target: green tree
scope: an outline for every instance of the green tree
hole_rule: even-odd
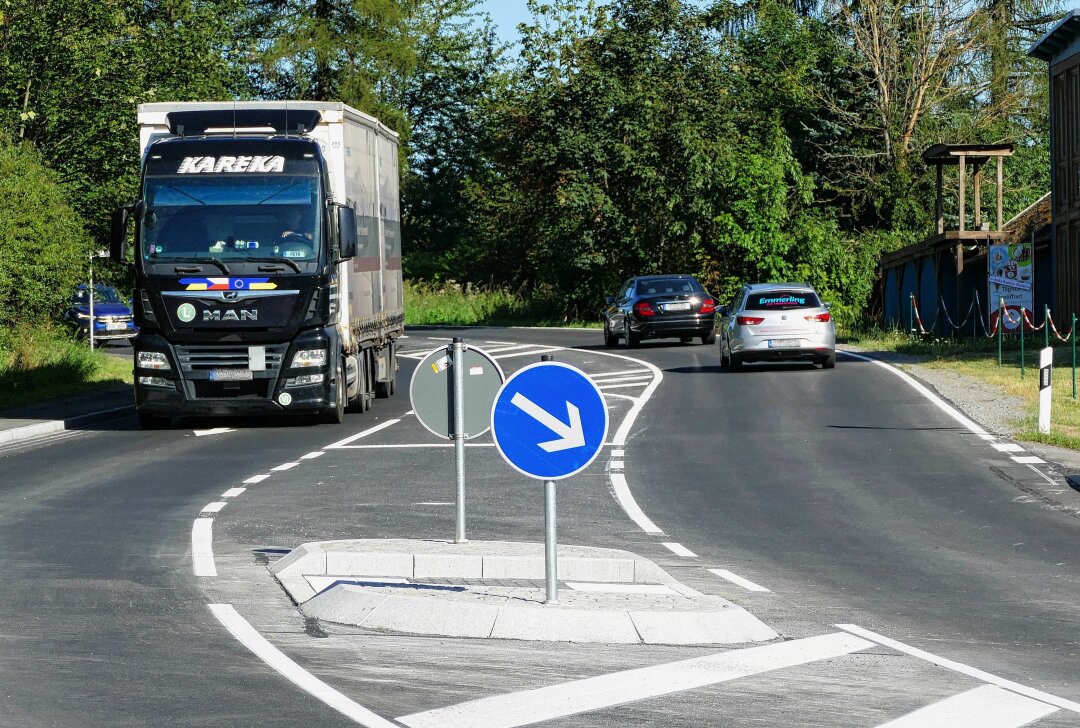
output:
[[[17,143],[0,134],[0,327],[38,323],[59,313],[76,285],[86,273],[93,244],[78,215],[69,204],[67,194],[55,173],[46,168],[40,155],[26,142]]]

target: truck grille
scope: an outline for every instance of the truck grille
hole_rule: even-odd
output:
[[[176,347],[176,353],[182,370],[186,373],[222,368],[247,368],[249,361],[248,346],[221,346],[189,345]],[[266,366],[268,373],[280,370],[288,345],[284,344],[266,345]]]

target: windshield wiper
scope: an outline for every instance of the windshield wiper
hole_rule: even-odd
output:
[[[173,262],[204,263],[210,263],[217,266],[225,275],[230,275],[230,269],[219,259],[212,257],[201,258],[199,257],[174,257],[170,256],[167,260],[163,259],[159,260],[151,260],[150,262],[157,264],[161,264]],[[181,270],[182,266],[177,266],[175,272],[179,273],[196,272],[202,272],[200,271]]]
[[[296,273],[301,273],[303,272],[299,265],[294,261],[287,258],[265,257],[247,257],[242,260],[249,262],[254,262],[280,264],[284,264],[293,268]],[[277,266],[259,266],[260,272],[272,272],[282,270]]]

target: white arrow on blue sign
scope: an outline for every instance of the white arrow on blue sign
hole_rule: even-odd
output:
[[[511,466],[529,477],[546,480],[558,480],[572,476],[587,467],[598,455],[607,437],[608,413],[602,393],[586,374],[572,366],[557,362],[538,362],[517,371],[503,384],[496,396],[491,415],[492,432],[497,449]]]

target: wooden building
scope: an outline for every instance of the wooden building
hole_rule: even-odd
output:
[[[1034,308],[1038,311],[1051,302],[1053,286],[1048,236],[1049,194],[1009,221],[1003,221],[1004,160],[1013,153],[1013,145],[937,144],[924,151],[923,162],[936,170],[936,229],[926,240],[882,256],[879,263],[881,308],[885,324],[911,330],[917,327],[910,303],[913,297],[921,314],[923,327],[940,335],[971,333],[973,324],[977,333],[992,325],[988,289],[988,251],[991,244],[1034,243]],[[951,224],[946,223],[944,180],[946,174],[957,174],[957,197]],[[983,175],[987,168],[993,172],[995,195],[992,220],[985,215],[983,195]],[[978,314],[968,316],[976,300],[979,304]],[[953,327],[964,323],[964,332]]]
[[[1048,63],[1050,76],[1050,116],[1051,140],[1050,147],[1052,210],[1052,257],[1055,316],[1064,322],[1073,313],[1080,314],[1080,10],[1071,10],[1040,40],[1030,49],[1029,54]]]

